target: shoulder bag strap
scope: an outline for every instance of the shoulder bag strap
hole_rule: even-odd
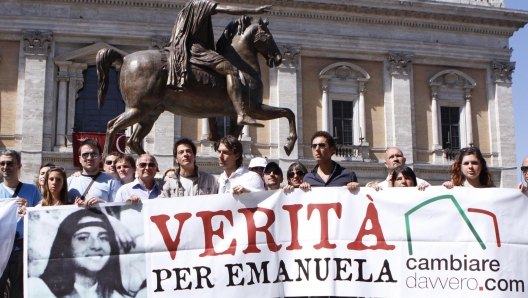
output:
[[[100,176],[101,172],[100,172],[97,174],[93,177],[92,176],[92,180],[86,189],[81,197],[81,200],[84,200],[91,187],[98,177]]]

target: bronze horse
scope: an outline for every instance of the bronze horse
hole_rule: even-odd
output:
[[[105,157],[109,152],[111,143],[116,133],[137,123],[137,127],[126,144],[137,154],[145,153],[140,143],[147,135],[162,112],[167,111],[184,116],[196,118],[209,118],[209,140],[217,141],[221,138],[216,132],[216,116],[230,116],[230,135],[239,136],[244,126],[237,126],[237,116],[230,98],[225,87],[225,78],[211,70],[192,65],[189,83],[185,90],[177,91],[167,88],[166,52],[162,50],[151,50],[135,52],[124,57],[113,49],[102,49],[97,53],[96,62],[99,83],[98,98],[99,108],[103,107],[108,87],[108,71],[113,63],[120,64],[119,84],[123,99],[128,108],[125,112],[108,122],[106,137],[103,153]],[[263,86],[258,58],[258,52],[266,59],[266,63],[270,68],[280,65],[282,59],[280,52],[267,27],[268,21],[260,19],[258,24],[251,24],[250,17],[244,16],[229,24],[217,43],[217,51],[221,54],[238,69],[242,87],[244,107],[248,115],[254,119],[267,120],[285,117],[289,122],[289,134],[284,149],[289,156],[297,139],[295,116],[291,109],[270,106],[263,103]]]

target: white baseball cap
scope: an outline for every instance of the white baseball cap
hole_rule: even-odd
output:
[[[250,169],[256,167],[261,167],[265,168],[267,164],[267,162],[265,158],[260,157],[256,157],[252,159],[251,159],[250,163],[248,167]]]

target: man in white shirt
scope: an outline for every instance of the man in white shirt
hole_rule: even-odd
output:
[[[406,159],[400,149],[396,147],[391,147],[386,150],[385,155],[385,165],[389,171],[387,178],[383,181],[378,183],[373,181],[370,182],[365,186],[374,188],[376,191],[389,188],[389,182],[391,178],[392,172],[396,167],[405,165]],[[423,190],[431,185],[426,181],[417,177],[417,186],[419,190]]]
[[[228,135],[220,140],[217,150],[218,152],[219,165],[225,169],[218,180],[219,184],[219,193],[229,193],[238,194],[250,192],[256,192],[265,190],[262,178],[256,173],[245,169],[242,163],[243,159],[243,147],[239,140],[235,136]]]
[[[110,175],[100,171],[99,166],[102,159],[101,155],[102,149],[98,142],[92,139],[86,139],[81,145],[79,149],[79,158],[82,168],[81,175],[77,177],[73,176],[68,178],[68,194],[70,202],[75,202],[78,206],[90,207],[98,203],[113,202],[118,189],[122,184]]]
[[[158,184],[155,180],[155,176],[158,171],[158,166],[157,161],[154,156],[147,154],[143,154],[136,160],[136,173],[137,177],[133,182],[123,185],[117,192],[115,202],[130,202],[134,204],[140,203],[143,200],[145,200],[157,198],[160,194],[161,190]]]

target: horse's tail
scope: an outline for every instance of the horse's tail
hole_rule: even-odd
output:
[[[123,59],[123,55],[117,51],[113,49],[107,48],[99,50],[96,56],[96,63],[98,79],[98,106],[100,110],[104,105],[109,84],[109,78],[108,73],[111,66],[114,61],[119,60],[122,65]]]

